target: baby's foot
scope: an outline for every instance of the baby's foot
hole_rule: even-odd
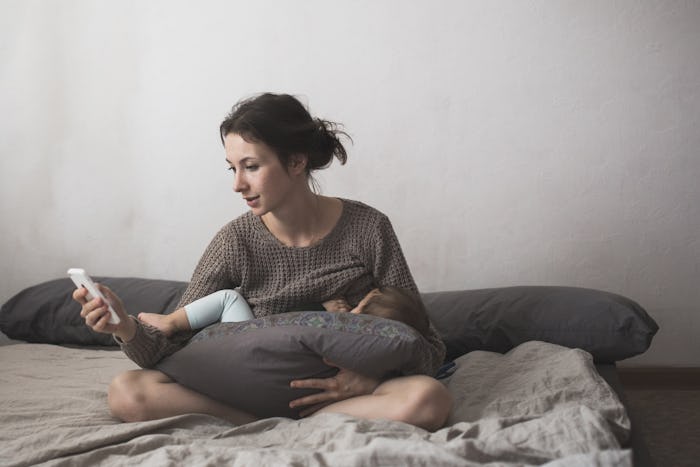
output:
[[[164,315],[153,313],[139,313],[138,318],[139,320],[156,328],[168,337],[174,334],[178,330],[169,318],[169,315]]]

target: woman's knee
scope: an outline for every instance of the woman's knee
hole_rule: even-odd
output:
[[[415,376],[411,381],[411,386],[410,390],[406,392],[406,399],[399,418],[407,422],[430,431],[434,431],[444,426],[453,404],[452,396],[444,385],[436,379],[426,376]]]
[[[108,390],[108,404],[111,414],[122,421],[129,422],[148,420],[148,388],[149,380],[143,370],[131,370],[120,374],[115,377],[110,384]]]

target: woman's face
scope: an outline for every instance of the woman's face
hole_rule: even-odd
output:
[[[224,139],[226,158],[234,175],[233,190],[240,194],[255,215],[261,216],[278,208],[284,201],[292,188],[294,171],[285,170],[278,157],[270,147],[263,143],[252,143],[245,141],[239,134],[229,133]]]

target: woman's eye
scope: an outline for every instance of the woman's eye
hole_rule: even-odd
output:
[[[254,171],[258,169],[260,167],[257,165],[250,165],[245,168],[249,171]]]
[[[233,167],[228,167],[227,169],[228,171],[232,171],[234,174],[236,171],[237,170]]]

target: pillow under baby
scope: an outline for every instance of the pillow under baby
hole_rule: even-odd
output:
[[[298,419],[300,409],[289,409],[289,401],[314,393],[318,390],[291,388],[289,382],[296,379],[332,377],[338,370],[324,363],[324,358],[338,366],[379,378],[400,374],[414,374],[429,344],[418,332],[403,323],[373,316],[348,313],[310,312],[292,312],[241,322],[217,323],[198,333],[185,347],[158,363],[156,367],[182,385],[220,401],[260,417],[280,416]]]

